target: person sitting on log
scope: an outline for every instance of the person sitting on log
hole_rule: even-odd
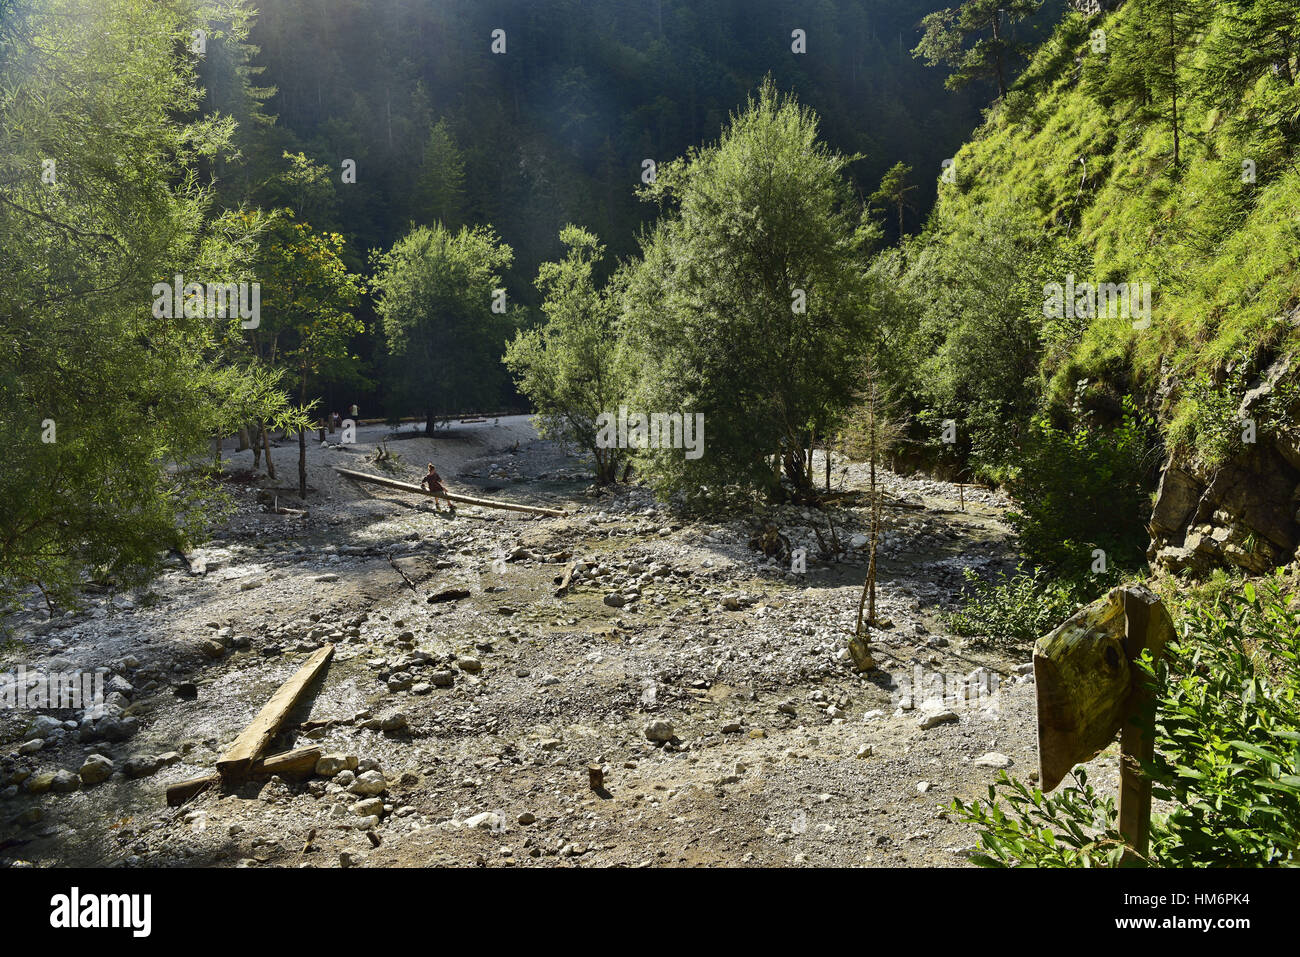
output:
[[[441,495],[447,503],[449,511],[455,512],[454,506],[447,497],[447,491],[442,483],[439,475],[432,462],[428,462],[428,471],[421,481],[421,488],[426,488],[434,498],[435,509],[441,512],[441,508],[438,504],[438,496]]]

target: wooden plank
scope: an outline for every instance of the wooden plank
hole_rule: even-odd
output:
[[[1037,703],[1037,730],[1041,787],[1044,792],[1052,791],[1076,764],[1088,761],[1110,744],[1121,727],[1130,690],[1130,666],[1123,642],[1123,609],[1112,593],[1076,612],[1065,623],[1036,642],[1033,657]]]
[[[1145,859],[1148,853],[1152,795],[1150,778],[1142,771],[1142,762],[1150,762],[1154,756],[1154,702],[1149,688],[1138,670],[1134,667],[1132,692],[1121,736],[1120,777],[1118,828],[1129,846],[1128,859],[1138,858]],[[1122,596],[1126,619],[1125,646],[1131,660],[1136,660],[1148,648],[1156,659],[1162,655],[1165,643],[1173,636],[1173,624],[1158,598],[1143,586],[1124,588]]]
[[[565,510],[502,502],[498,500],[481,499],[448,492],[438,494],[438,498],[443,498],[449,501],[489,508],[507,510],[558,517],[563,517],[568,514]],[[355,480],[416,494],[432,495],[421,486],[336,466],[334,470],[345,477]]]
[[[249,776],[275,775],[304,776],[312,772],[325,750],[319,746],[313,746],[266,757],[254,761],[249,771]],[[222,782],[221,774],[211,773],[168,786],[166,794],[168,806],[177,807],[208,788]]]
[[[334,645],[328,644],[312,654],[308,660],[289,681],[285,682],[236,740],[217,761],[216,768],[224,778],[246,774],[275,736],[284,720],[307,688],[333,655]]]

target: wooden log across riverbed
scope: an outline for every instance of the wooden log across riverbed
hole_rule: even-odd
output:
[[[558,517],[562,517],[568,514],[565,510],[510,503],[473,497],[447,492],[438,495],[448,501],[488,508],[509,510]],[[421,486],[336,466],[334,470],[347,478],[421,495],[432,495]]]

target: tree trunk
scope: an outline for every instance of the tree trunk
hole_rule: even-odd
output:
[[[271,454],[270,447],[269,430],[263,422],[260,426],[262,444],[265,457],[265,462],[268,477],[275,480],[276,476]]]
[[[238,431],[238,441],[239,443],[237,451],[241,452],[249,449],[250,445],[250,441],[247,428],[242,426]]]
[[[300,493],[300,498],[305,500],[307,496],[306,444],[306,429],[304,428],[299,430],[298,436],[299,440],[299,461],[298,465]]]

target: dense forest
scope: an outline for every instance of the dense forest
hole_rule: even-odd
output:
[[[923,18],[939,7],[935,2],[826,2],[797,14],[781,2],[709,3],[505,2],[375,3],[313,0],[232,6],[227,15],[235,27],[199,66],[208,108],[236,118],[239,156],[217,179],[223,205],[287,206],[318,228],[340,231],[347,239],[344,261],[364,272],[370,250],[389,248],[415,226],[488,226],[513,253],[500,274],[511,301],[533,311],[540,303],[533,283],[539,264],[561,253],[560,230],[570,222],[590,230],[608,247],[608,264],[635,254],[637,233],[654,218],[654,209],[636,196],[650,163],[662,165],[712,140],[765,76],[819,112],[823,140],[858,159],[845,172],[861,200],[898,161],[927,172],[898,217],[883,216],[887,235],[918,227],[936,196],[931,182],[977,121],[993,84],[983,80],[954,92],[944,88],[944,75],[913,56]],[[441,412],[520,403],[492,355],[483,355],[471,379],[498,391],[452,389]],[[335,403],[361,392],[371,413],[424,413],[387,388],[341,382]],[[368,301],[361,314],[375,336],[358,336],[357,347],[370,373],[389,369],[390,354]],[[1010,25],[1022,44],[1040,38],[1060,7],[1051,4],[1035,19]],[[356,177],[342,178],[342,163],[354,162]]]
[[[1126,580],[1151,581],[1180,616],[1182,643],[1147,671],[1162,683],[1158,795],[1174,808],[1154,824],[1151,864],[1294,864],[1300,851],[1294,575],[1300,546],[1300,164],[1300,8],[1294,0],[1130,0],[1126,2],[670,0],[0,0],[0,414],[9,442],[0,476],[0,611],[40,597],[51,612],[74,605],[84,583],[144,584],[172,548],[185,552],[230,508],[221,441],[234,435],[269,479],[290,466],[271,436],[295,442],[298,499],[308,501],[307,446],[327,415],[423,423],[428,436],[464,413],[532,412],[540,437],[585,454],[595,495],[639,485],[684,516],[834,506],[851,462],[869,462],[869,569],[848,654],[870,672],[881,504],[876,468],[1006,494],[1018,563],[994,576],[968,569],[959,608],[944,614],[953,635],[1020,649]],[[989,803],[955,807],[985,833],[983,863],[1119,863],[1113,811],[1084,780],[1062,798],[1002,780],[1020,825]],[[625,408],[662,411],[666,439],[608,440],[609,416]],[[1037,828],[1061,815],[1107,837],[1056,842]],[[682,455],[682,435],[707,422],[707,454]]]

